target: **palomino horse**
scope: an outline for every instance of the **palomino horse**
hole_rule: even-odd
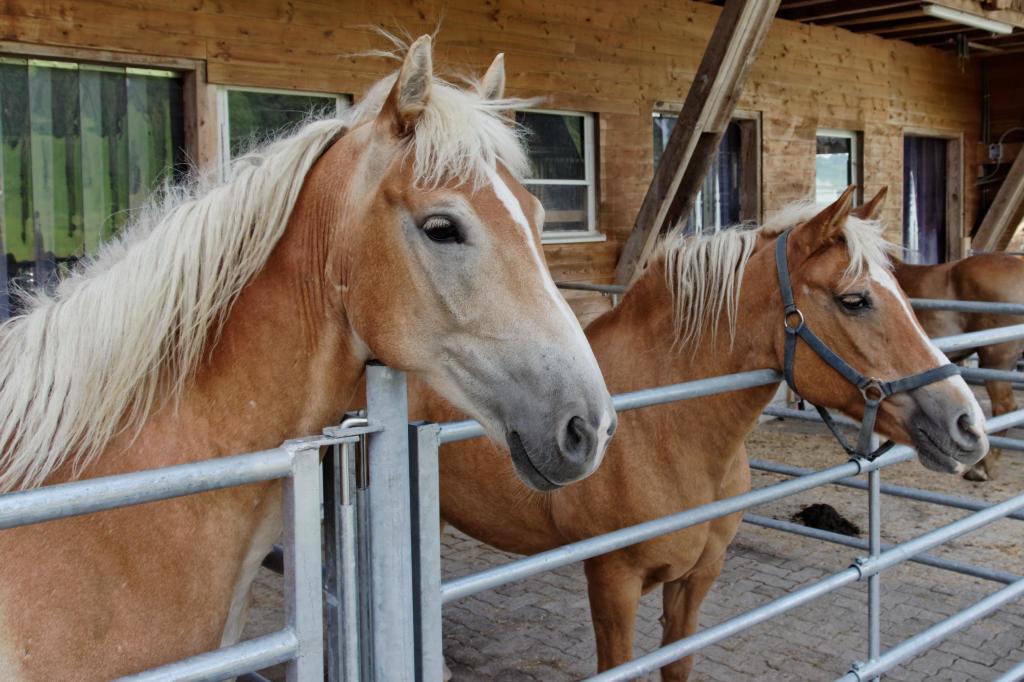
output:
[[[186,191],[140,220],[88,268],[65,281],[53,298],[39,297],[30,313],[0,328],[0,424],[5,448],[0,463],[0,489],[6,490],[169,465],[276,446],[288,437],[316,432],[339,420],[370,357],[414,373],[486,424],[491,436],[516,441],[516,467],[531,487],[550,489],[586,476],[594,470],[616,421],[607,390],[582,331],[555,289],[539,255],[540,204],[515,180],[528,165],[518,137],[502,113],[518,102],[501,99],[501,60],[476,89],[462,90],[433,77],[429,36],[411,45],[399,72],[371,89],[366,101],[342,119],[317,121],[237,163],[229,180],[211,189]],[[0,532],[0,676],[5,680],[105,680],[233,642],[240,635],[251,579],[280,530],[280,484],[265,483]]]
[[[1024,262],[1018,257],[1003,253],[986,253],[943,264],[931,265],[912,265],[893,258],[893,273],[907,295],[916,298],[976,300],[1020,304],[1024,303]],[[1017,324],[1021,321],[1020,316],[992,313],[964,313],[951,311],[923,310],[916,313],[921,325],[930,336],[937,337],[964,333]],[[979,367],[1002,370],[1013,370],[1024,349],[1024,338],[998,344],[963,350],[949,354],[954,363],[978,352]],[[989,381],[985,385],[991,402],[993,417],[1018,409],[1012,385],[1006,382]],[[984,481],[994,478],[1001,451],[993,447],[989,454],[963,474],[971,481]],[[884,187],[871,201],[864,205],[863,211],[877,216],[888,190]]]
[[[677,232],[666,239],[647,270],[625,294],[619,306],[594,321],[586,330],[610,388],[617,392],[760,368],[784,368],[783,304],[776,275],[775,243],[781,231],[795,225],[787,245],[793,290],[808,327],[860,372],[888,380],[947,364],[947,359],[928,342],[888,269],[887,248],[877,223],[848,218],[851,190],[836,203],[820,213],[802,207],[786,210],[760,230],[730,230],[708,237],[684,238]],[[442,517],[469,535],[509,552],[534,553],[746,492],[751,480],[743,441],[776,391],[777,384],[621,413],[619,431],[600,470],[580,484],[544,495],[525,489],[491,447],[471,442],[449,445],[440,460]],[[697,628],[699,606],[721,570],[726,549],[737,530],[742,515],[736,514],[585,561],[600,671],[631,659],[635,616],[641,594],[663,583],[664,644],[689,635]],[[961,377],[955,376],[883,400],[876,424],[881,433],[900,442],[914,442],[926,467],[959,473],[979,459],[987,447],[982,411]],[[796,347],[793,379],[807,399],[858,418],[863,414],[863,395],[802,344]],[[661,669],[663,679],[686,679],[692,663],[688,658]],[[418,409],[432,418],[448,418],[424,392],[417,391]]]

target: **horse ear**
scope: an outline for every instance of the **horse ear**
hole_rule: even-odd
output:
[[[504,53],[498,53],[477,86],[482,97],[487,100],[496,100],[504,97],[505,84]]]
[[[430,93],[433,81],[432,58],[432,41],[430,35],[422,35],[409,48],[394,85],[380,113],[380,117],[389,117],[399,135],[405,135],[412,131],[419,117],[425,109]]]
[[[871,200],[852,210],[851,215],[858,218],[866,220],[878,220],[880,216],[886,200],[888,190],[888,186],[883,186],[875,196]]]
[[[820,248],[837,240],[842,236],[842,231],[851,213],[853,196],[856,189],[856,185],[850,185],[835,202],[825,208],[812,218],[794,230],[792,240],[794,244],[805,257],[811,254]]]

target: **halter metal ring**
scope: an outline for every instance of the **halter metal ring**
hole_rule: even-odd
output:
[[[796,331],[802,328],[805,322],[803,313],[799,308],[793,308],[795,309],[785,312],[783,321],[784,327],[787,331]],[[792,315],[797,315],[797,323],[791,326],[789,322]]]
[[[878,379],[870,378],[867,383],[859,390],[866,401],[870,401],[879,402],[886,397],[881,383]]]

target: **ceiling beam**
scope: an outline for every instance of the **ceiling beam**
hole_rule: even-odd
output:
[[[779,11],[779,17],[792,20],[817,23],[827,20],[858,15],[869,12],[910,7],[920,7],[920,1],[904,0],[892,0],[888,2],[879,2],[875,0],[848,0],[844,2],[830,2],[827,7],[807,8],[790,5],[783,6]]]
[[[629,284],[646,262],[660,234],[688,214],[731,117],[751,67],[756,59],[779,5],[779,0],[726,0],[659,164],[639,211],[631,233],[624,246],[616,268],[616,283]]]

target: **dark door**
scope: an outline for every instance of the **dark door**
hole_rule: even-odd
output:
[[[946,261],[947,228],[946,212],[947,192],[947,159],[948,139],[907,135],[904,140],[903,240],[907,262],[932,264]]]

